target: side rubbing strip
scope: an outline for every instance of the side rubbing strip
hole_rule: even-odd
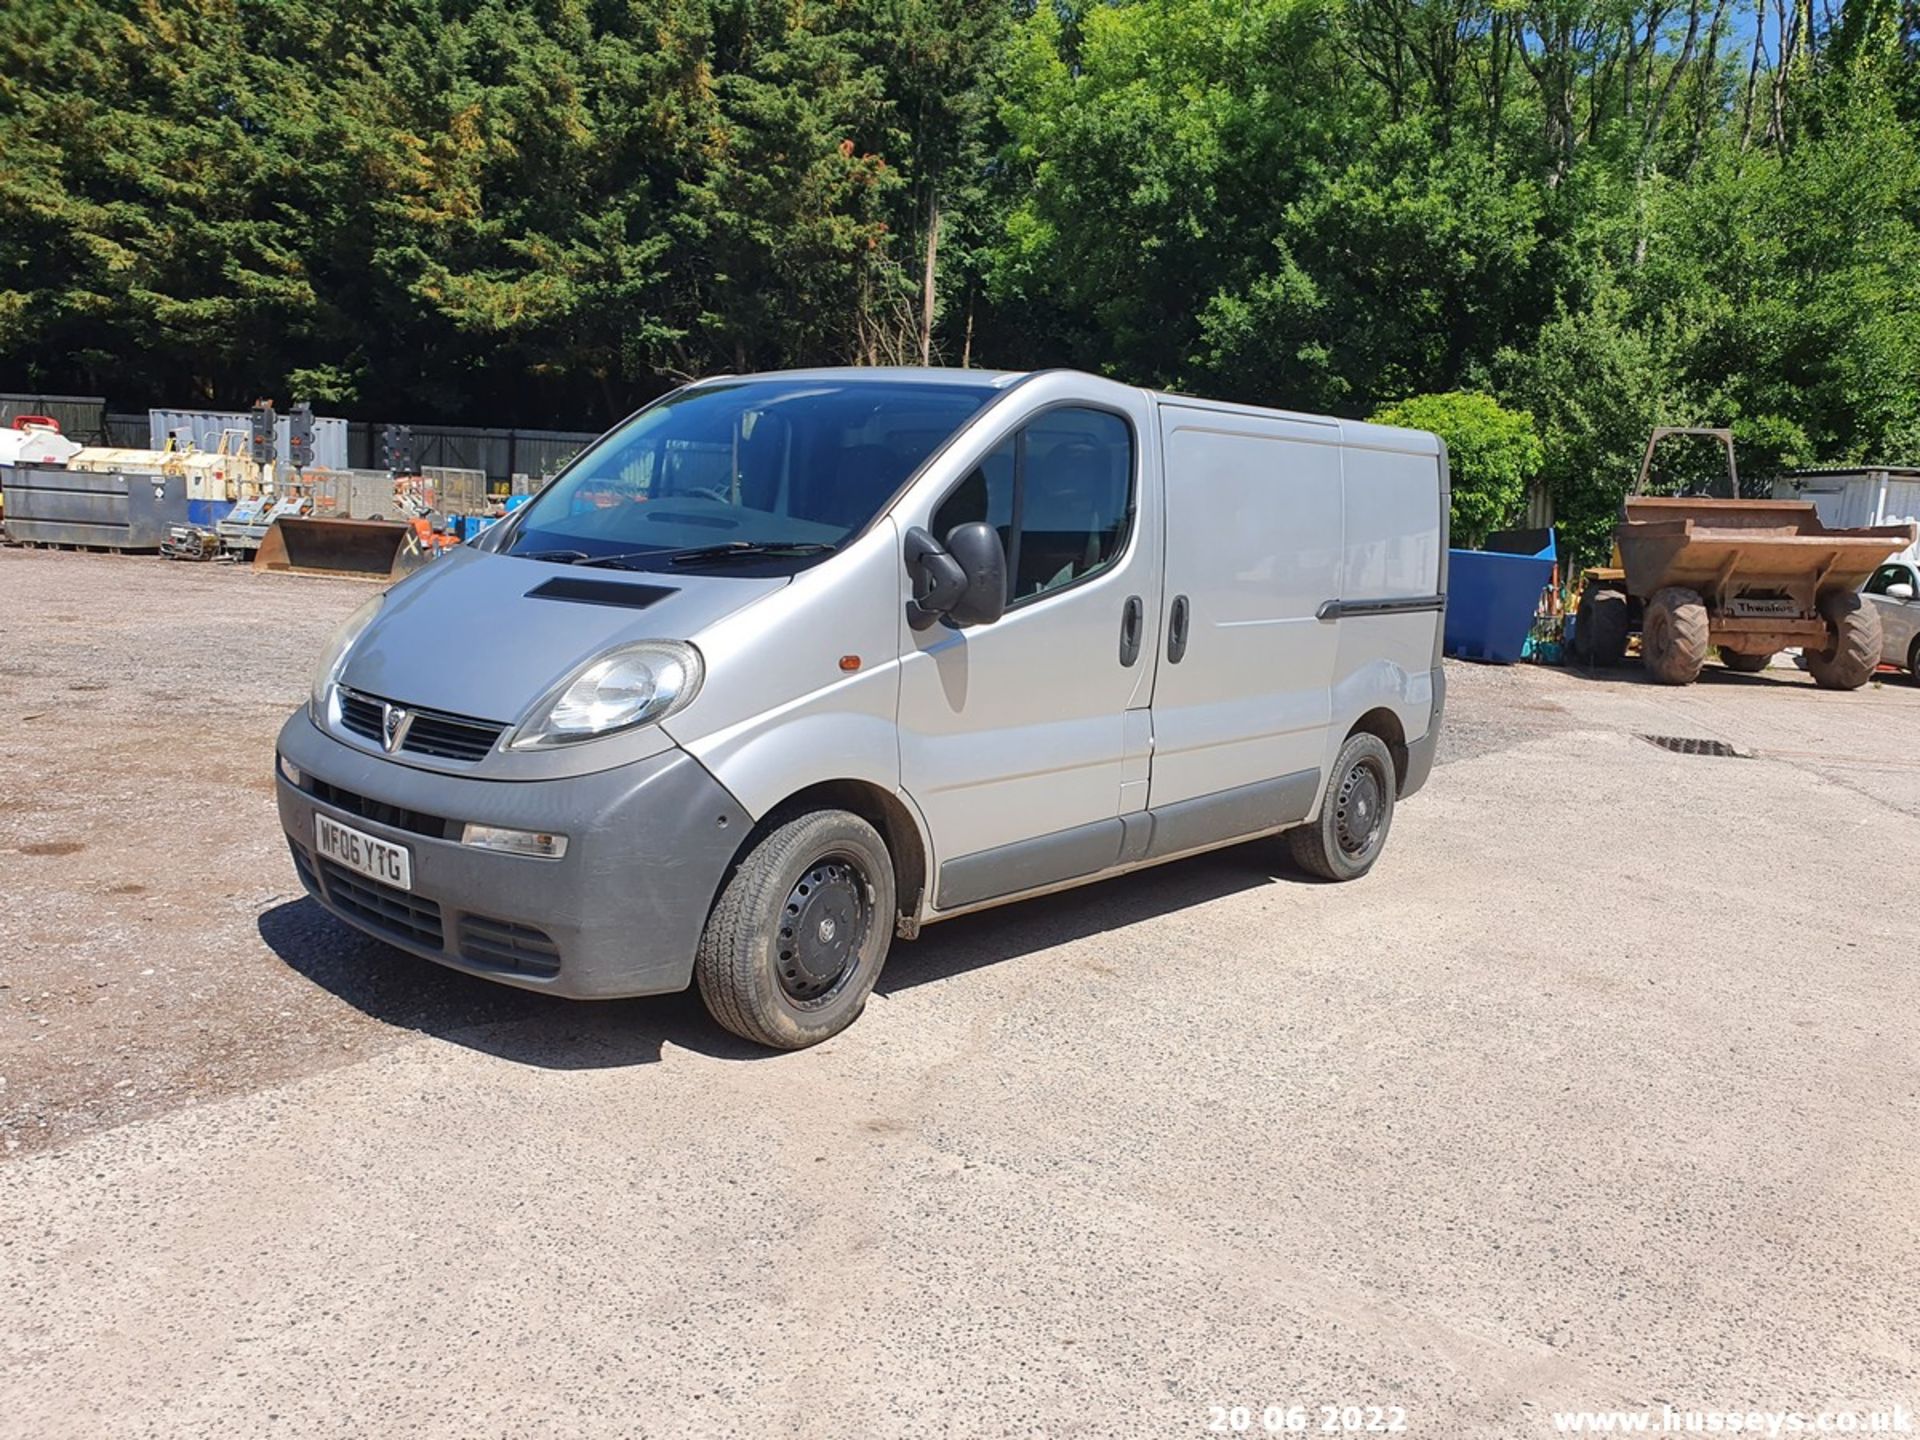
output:
[[[1441,611],[1445,609],[1445,596],[1440,594],[1428,596],[1404,597],[1369,600],[1329,600],[1321,604],[1316,612],[1316,619],[1323,621],[1331,621],[1343,618],[1377,615],[1387,615]]]
[[[935,908],[948,910],[1098,874],[1119,865],[1163,858],[1277,830],[1301,820],[1310,812],[1320,787],[1320,772],[1310,769],[1293,774],[982,851],[941,865]]]
[[[936,907],[949,909],[1097,873],[1119,863],[1125,826],[1120,818],[1114,818],[960,857],[941,865]]]
[[[1319,790],[1320,772],[1309,770],[1186,800],[1152,810],[1153,826],[1148,858],[1158,858],[1276,829],[1306,818]]]

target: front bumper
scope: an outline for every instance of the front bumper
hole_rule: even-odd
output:
[[[417,955],[492,979],[573,998],[607,998],[684,990],[712,900],[752,822],[736,801],[697,761],[678,748],[600,773],[544,781],[496,782],[449,776],[395,763],[344,745],[314,727],[303,709],[285,722],[278,751],[304,775],[301,789],[276,776],[279,813],[302,882],[317,901],[344,922]],[[403,893],[324,861],[314,850],[315,811],[410,850],[413,890]],[[458,843],[459,830],[468,822],[566,834],[570,841],[562,859],[545,860],[481,850]]]

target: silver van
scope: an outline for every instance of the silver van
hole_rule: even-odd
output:
[[[1332,881],[1363,876],[1382,852],[1395,807],[1428,779],[1445,701],[1440,655],[1449,496],[1445,448],[1430,434],[1147,392],[1079,373],[860,369],[714,378],[671,392],[604,436],[508,521],[370,601],[339,628],[278,742],[278,806],[301,881],[339,918],[415,954],[508,983],[580,999],[680,991],[694,980],[717,1021],[754,1042],[795,1049],[831,1037],[858,1017],[894,938],[955,915],[1281,831],[1302,868]]]

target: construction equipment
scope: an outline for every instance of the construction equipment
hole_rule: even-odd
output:
[[[460,542],[435,502],[444,492],[483,494],[484,475],[479,472],[447,471],[424,476],[415,468],[411,475],[360,471],[316,474],[310,482],[311,509],[282,519],[267,532],[253,563],[258,570],[394,580],[411,572]],[[389,453],[405,461],[411,458],[402,446],[389,445]]]
[[[276,499],[270,496],[257,496],[239,501],[214,527],[224,549],[230,552],[258,552],[275,523],[282,519],[303,516],[309,511],[311,503],[306,496],[293,496]]]
[[[220,559],[224,554],[218,532],[189,524],[170,527],[167,537],[160,542],[159,551],[163,558],[185,561],[208,562]]]
[[[1660,683],[1683,686],[1696,680],[1714,646],[1727,669],[1745,673],[1762,671],[1781,648],[1801,646],[1808,671],[1821,688],[1855,690],[1870,678],[1881,656],[1880,621],[1857,592],[1876,567],[1917,540],[1915,523],[1829,531],[1809,502],[1742,499],[1731,431],[1723,428],[1659,427],[1653,431],[1615,536],[1613,564],[1586,570],[1574,634],[1575,655],[1601,667],[1620,664],[1637,630],[1645,669]],[[1704,493],[1665,497],[1647,494],[1655,451],[1662,440],[1679,435],[1711,437],[1726,455],[1725,483]]]
[[[101,471],[77,469],[60,464],[22,464],[5,467],[0,485],[9,537],[15,543],[124,551],[158,550],[174,525],[186,521],[188,505],[183,477],[136,471]]]
[[[391,581],[404,577],[436,556],[445,546],[460,543],[453,537],[434,531],[426,519],[404,521],[343,519],[299,516],[280,518],[266,534],[252,563],[258,571],[312,574]]]

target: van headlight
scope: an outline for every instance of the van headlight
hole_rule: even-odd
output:
[[[691,702],[704,676],[702,659],[692,646],[678,641],[650,640],[625,645],[592,661],[549,694],[509,742],[510,749],[551,747],[591,739],[662,720]]]
[[[353,645],[378,614],[386,599],[386,591],[381,591],[359,607],[334,631],[313,674],[310,692],[309,715],[316,725],[324,726],[327,722],[332,690],[338,679]]]

